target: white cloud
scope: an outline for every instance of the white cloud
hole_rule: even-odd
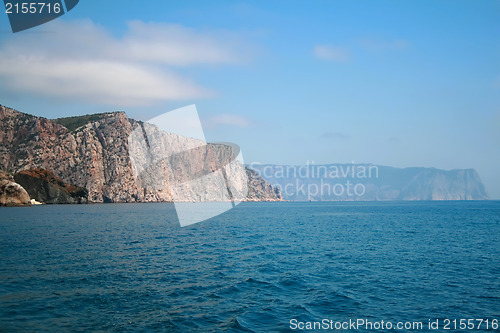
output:
[[[242,128],[249,127],[254,123],[249,119],[242,116],[231,114],[220,114],[211,117],[203,121],[203,124],[208,128],[215,128],[222,125],[237,127]]]
[[[158,24],[156,23],[148,24],[138,21],[134,21],[128,23],[130,33],[124,40],[124,55],[133,59],[137,59],[173,65],[177,65],[182,66],[196,64],[213,64],[236,63],[242,62],[242,55],[246,54],[245,46],[240,44],[234,35],[226,32],[212,33],[201,33],[194,30],[179,25],[169,24]]]
[[[37,95],[82,100],[88,100],[99,103],[111,105],[144,105],[167,99],[182,99],[209,96],[209,92],[186,79],[167,71],[158,72],[158,70],[134,64],[128,64],[106,60],[52,60],[34,61],[30,59],[8,59],[0,63],[0,75],[8,78],[9,89]]]
[[[316,45],[314,48],[314,53],[316,57],[321,59],[340,62],[345,62],[350,59],[350,55],[347,49],[343,47],[336,47],[329,45]]]
[[[181,66],[238,64],[246,60],[249,53],[236,35],[226,32],[201,32],[178,25],[149,23],[136,21],[128,23],[128,30],[122,38],[115,38],[105,29],[88,20],[68,22],[58,20],[42,26],[40,33],[17,34],[0,45],[0,84],[4,89],[14,93],[26,93],[51,98],[59,98],[100,103],[112,105],[145,105],[164,100],[173,100],[206,97],[213,94],[207,89],[199,86],[187,78],[173,72],[173,68]]]

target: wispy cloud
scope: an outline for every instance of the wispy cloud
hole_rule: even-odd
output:
[[[56,60],[46,59],[39,61],[34,61],[28,58],[21,57],[16,59],[9,59],[0,61],[0,74],[8,85],[8,90],[54,98],[72,99],[112,105],[147,105],[158,101],[171,99],[172,100],[210,96],[210,91],[197,85],[189,80],[167,70],[145,66],[138,64],[114,62],[108,59],[84,60]]]
[[[333,132],[329,131],[324,133],[320,136],[320,139],[324,140],[339,141],[344,141],[349,139],[349,136],[343,133],[337,132]]]
[[[242,128],[248,127],[254,124],[250,119],[239,115],[229,114],[220,114],[211,117],[203,121],[204,126],[208,128],[215,128],[221,126],[230,126]]]
[[[0,45],[0,87],[13,93],[26,93],[56,99],[68,99],[113,105],[146,105],[160,101],[207,97],[213,94],[209,89],[200,86],[190,79],[179,74],[180,67],[192,66],[237,64],[247,61],[250,53],[235,34],[222,31],[202,32],[179,25],[151,23],[145,23],[137,21],[129,22],[127,32],[120,38],[114,37],[105,29],[88,20],[68,22],[59,20],[41,27],[44,33],[17,35]]]
[[[314,48],[314,55],[320,59],[333,61],[340,62],[345,62],[350,60],[350,54],[346,47],[337,47],[329,45],[316,45]]]
[[[410,48],[411,44],[407,41],[402,39],[396,39],[388,41],[369,39],[365,39],[360,41],[354,41],[349,47],[345,46],[335,46],[328,44],[318,44],[314,46],[313,52],[316,57],[320,59],[338,62],[349,62],[352,58],[352,54],[360,51],[364,49],[373,52],[378,52],[396,50],[404,50]]]
[[[152,23],[147,24],[139,21],[133,21],[128,23],[129,27],[129,34],[122,41],[122,50],[112,52],[114,56],[119,57],[122,53],[119,51],[126,51],[124,54],[126,58],[134,59],[152,62],[163,63],[169,65],[183,66],[195,64],[234,64],[241,63],[246,56],[246,46],[240,42],[235,34],[223,31],[215,32],[202,32],[176,24]]]

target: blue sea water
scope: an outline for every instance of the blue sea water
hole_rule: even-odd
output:
[[[500,201],[476,202],[282,203],[244,203],[224,214],[202,223],[180,229],[172,204],[125,204],[45,206],[0,209],[0,332],[118,331],[135,332],[151,331],[174,332],[292,332],[290,320],[303,323],[327,320],[338,322],[360,319],[373,322],[423,322],[423,330],[410,329],[399,332],[443,331],[444,319],[500,319]],[[428,330],[428,320],[439,320],[439,330]],[[446,330],[450,332],[485,331],[485,324],[479,329]],[[391,331],[360,328],[351,331]]]

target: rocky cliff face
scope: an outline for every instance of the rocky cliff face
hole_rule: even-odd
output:
[[[249,186],[248,197],[249,201],[266,201],[266,198],[274,198],[272,197],[283,198],[279,188],[272,186],[261,177],[260,177],[256,171],[246,167],[249,182]]]
[[[28,115],[0,105],[0,168],[16,173],[20,171],[39,168],[51,171],[64,182],[87,190],[88,202],[171,202],[174,194],[166,181],[162,187],[150,186],[138,179],[134,164],[130,157],[129,138],[133,131],[141,128],[144,124],[129,118],[122,112],[118,112],[53,120]],[[164,132],[156,141],[156,148],[169,151],[182,150],[188,145],[189,139],[179,137],[177,143],[170,141],[162,146],[163,139],[170,134]],[[261,194],[261,200],[280,200],[279,196],[272,191]],[[231,153],[227,146],[213,147],[216,155]],[[160,174],[154,174],[153,177],[165,177]],[[156,133],[154,127],[149,127],[151,131]],[[186,194],[195,196],[193,192]]]
[[[304,165],[300,166],[286,165],[252,165],[251,167],[269,183],[280,189],[285,200],[308,201],[376,201],[399,200],[487,200],[488,196],[479,176],[474,169],[441,170],[433,168],[397,168],[364,164],[330,164],[328,165]]]
[[[31,205],[30,196],[23,187],[15,182],[12,176],[7,173],[3,171],[0,171],[0,206],[27,206]]]

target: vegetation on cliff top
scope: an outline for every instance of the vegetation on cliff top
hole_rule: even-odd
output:
[[[67,117],[54,119],[55,122],[65,127],[72,132],[80,127],[92,122],[98,121],[117,112],[108,112],[106,113],[102,113],[92,114],[80,116]]]

